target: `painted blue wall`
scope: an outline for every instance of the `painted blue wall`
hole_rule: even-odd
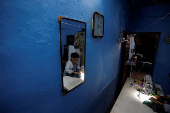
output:
[[[166,35],[169,34],[170,34],[170,15],[169,16],[160,21],[147,29],[144,31],[142,32],[161,32],[161,33],[158,45],[154,68],[153,73],[153,81],[161,85],[165,94],[170,94],[170,81],[169,77],[170,69],[170,44],[166,44]],[[156,5],[158,6],[152,6],[140,9],[133,12],[134,17],[135,18],[131,20],[131,27],[130,32],[140,32],[144,29],[150,25],[155,22],[163,16],[168,14],[169,13],[170,13],[170,7],[166,5],[161,5],[163,6]]]
[[[120,1],[118,0],[84,0],[47,0],[49,1],[35,0],[24,1],[18,0],[1,0],[0,5],[0,27],[1,25],[0,34],[0,113],[64,113],[68,112],[75,113],[104,113],[114,98],[116,91],[121,59],[121,46],[118,41],[120,30],[127,30],[129,21],[129,19]],[[85,83],[78,87],[63,98],[62,93],[60,57],[59,34],[58,16],[63,16],[87,22],[86,57],[86,70]],[[105,31],[103,39],[94,39],[91,34],[92,15],[95,10],[101,13],[105,16]]]

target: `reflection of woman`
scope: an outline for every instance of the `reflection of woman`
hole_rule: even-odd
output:
[[[71,56],[71,60],[67,61],[64,72],[64,74],[62,75],[67,76],[68,76],[80,78],[81,76],[80,77],[81,71],[79,64],[78,66],[79,54],[75,52],[76,53],[72,53]]]

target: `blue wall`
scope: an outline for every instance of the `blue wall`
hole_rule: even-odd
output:
[[[120,31],[120,29],[127,30],[129,19],[120,1],[118,0],[84,0],[47,0],[49,1],[35,0],[24,1],[18,0],[1,0],[0,5],[0,27],[1,25],[0,33],[0,113],[64,113],[68,112],[75,113],[104,113],[115,96],[120,67],[121,51],[121,46],[118,42]],[[87,22],[86,57],[86,72],[85,83],[78,87],[67,95],[63,97],[62,92],[60,56],[58,16],[63,16]],[[105,31],[103,39],[94,39],[91,34],[92,12],[97,11],[101,13],[105,16]]]
[[[169,77],[170,69],[170,44],[166,44],[166,35],[169,34],[170,34],[170,14],[169,16],[160,21],[144,31],[142,32],[161,32],[161,33],[158,45],[154,68],[153,73],[153,81],[161,85],[165,94],[170,94],[170,81]],[[161,5],[163,6],[156,5],[158,6],[153,6],[145,8],[139,9],[133,12],[133,17],[135,18],[131,20],[131,32],[140,32],[147,27],[165,15],[168,15],[166,14],[170,13],[170,7],[166,5]]]

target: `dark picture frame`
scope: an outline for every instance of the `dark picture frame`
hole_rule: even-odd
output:
[[[104,34],[104,15],[103,15],[100,13],[95,11],[93,14],[92,21],[92,36],[95,38],[103,38]],[[94,29],[95,19],[95,14],[100,15],[102,18],[103,16],[103,35],[101,36],[95,36],[94,33],[95,27]]]

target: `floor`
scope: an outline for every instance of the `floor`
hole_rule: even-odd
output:
[[[139,93],[133,86],[131,87],[130,88],[130,84],[133,83],[133,79],[128,78],[125,83],[125,84],[122,89],[121,92],[118,97],[115,104],[114,105],[110,113],[155,113],[152,109],[147,106],[143,104],[143,101],[149,99],[150,97],[143,95],[140,96],[140,100],[138,96],[137,98],[137,94],[139,94]]]
[[[144,72],[135,71],[133,72],[131,77],[133,78],[131,79],[140,80],[146,75],[148,75],[148,73]]]

